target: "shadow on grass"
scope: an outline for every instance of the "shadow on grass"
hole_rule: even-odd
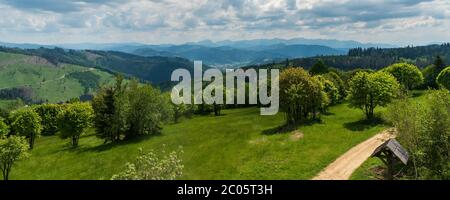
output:
[[[104,151],[109,150],[117,146],[125,145],[130,144],[139,143],[143,141],[147,140],[154,137],[162,136],[162,134],[153,134],[151,135],[144,135],[136,136],[132,138],[126,140],[122,140],[114,143],[109,143],[98,145],[99,146],[80,148],[68,148],[65,150],[72,151],[84,152],[88,151],[95,152],[100,152]]]
[[[313,119],[305,121],[297,124],[286,124],[273,128],[262,131],[263,136],[264,135],[268,135],[281,134],[291,132],[298,129],[299,127],[306,126],[310,126],[317,123],[319,123],[323,122],[319,119]]]
[[[331,116],[336,115],[334,113],[327,111],[323,112],[320,114],[326,116]]]
[[[358,121],[345,123],[344,124],[343,126],[347,129],[353,131],[363,131],[371,128],[384,123],[384,122],[381,117],[375,117],[377,118],[369,119],[362,119]]]

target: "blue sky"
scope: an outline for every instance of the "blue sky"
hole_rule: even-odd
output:
[[[196,0],[189,1],[171,0],[7,0],[0,0],[0,41],[6,42],[55,44],[60,43],[81,43],[85,42],[100,43],[118,42],[163,43],[180,43],[210,39],[214,41],[268,38],[292,38],[297,37],[334,39],[397,44],[402,45],[411,44],[418,45],[436,42],[450,41],[450,1],[446,0],[280,0]]]

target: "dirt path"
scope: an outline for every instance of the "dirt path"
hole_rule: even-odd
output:
[[[388,129],[357,145],[338,158],[315,177],[314,176],[313,180],[348,180],[354,171],[362,164],[366,161],[377,147],[387,140],[394,137],[393,134],[393,129]]]

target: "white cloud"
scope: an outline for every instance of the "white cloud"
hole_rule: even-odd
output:
[[[449,30],[450,2],[441,0],[428,1],[410,0],[343,0],[339,1],[323,0],[197,0],[190,1],[164,0],[115,0],[111,1],[101,0],[78,0],[68,1],[46,0],[28,2],[23,0],[14,1],[0,0],[0,32],[2,40],[51,43],[66,42],[116,42],[129,41],[155,43],[168,43],[210,39],[215,40],[230,39],[234,40],[260,38],[314,37],[318,38],[355,39],[370,42],[385,42],[408,43],[418,41],[448,40],[443,28]],[[416,32],[427,28],[432,38]],[[400,38],[406,33],[413,34]]]

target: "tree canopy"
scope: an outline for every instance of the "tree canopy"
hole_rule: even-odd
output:
[[[421,85],[423,83],[424,79],[422,73],[417,66],[411,65],[413,64],[403,63],[396,63],[385,68],[384,71],[389,73],[394,76],[397,80],[405,89],[409,90]]]
[[[3,178],[4,180],[8,180],[9,179],[9,175],[12,167],[17,160],[25,158],[29,156],[27,152],[29,148],[29,146],[25,138],[21,136],[17,136],[11,135],[13,136],[5,137],[6,136],[0,137],[0,168],[2,171]]]
[[[304,119],[308,119],[310,117],[315,118],[318,111],[328,105],[329,101],[327,95],[324,90],[324,87],[318,78],[311,77],[303,68],[289,68],[282,71],[279,76],[280,84],[280,102],[281,108],[285,111],[286,115],[287,124],[295,124],[300,122]]]
[[[14,134],[17,134],[21,136],[25,136],[28,140],[29,141],[30,149],[33,149],[35,140],[40,135],[42,130],[41,121],[42,121],[40,116],[31,108],[27,107],[23,108],[21,108],[12,112],[11,113],[10,119],[11,123],[11,129]]]
[[[350,80],[349,87],[349,95],[350,105],[359,108],[363,110],[367,118],[369,119],[374,117],[374,109],[378,106],[384,106],[392,101],[398,94],[399,89],[399,85],[396,79],[391,74],[381,71],[373,73],[359,72]]]
[[[81,134],[83,134],[88,127],[91,126],[93,115],[93,109],[89,103],[73,103],[65,106],[65,108],[59,116],[59,121],[60,137],[63,139],[71,138],[71,142],[73,147],[78,146],[78,142]]]

